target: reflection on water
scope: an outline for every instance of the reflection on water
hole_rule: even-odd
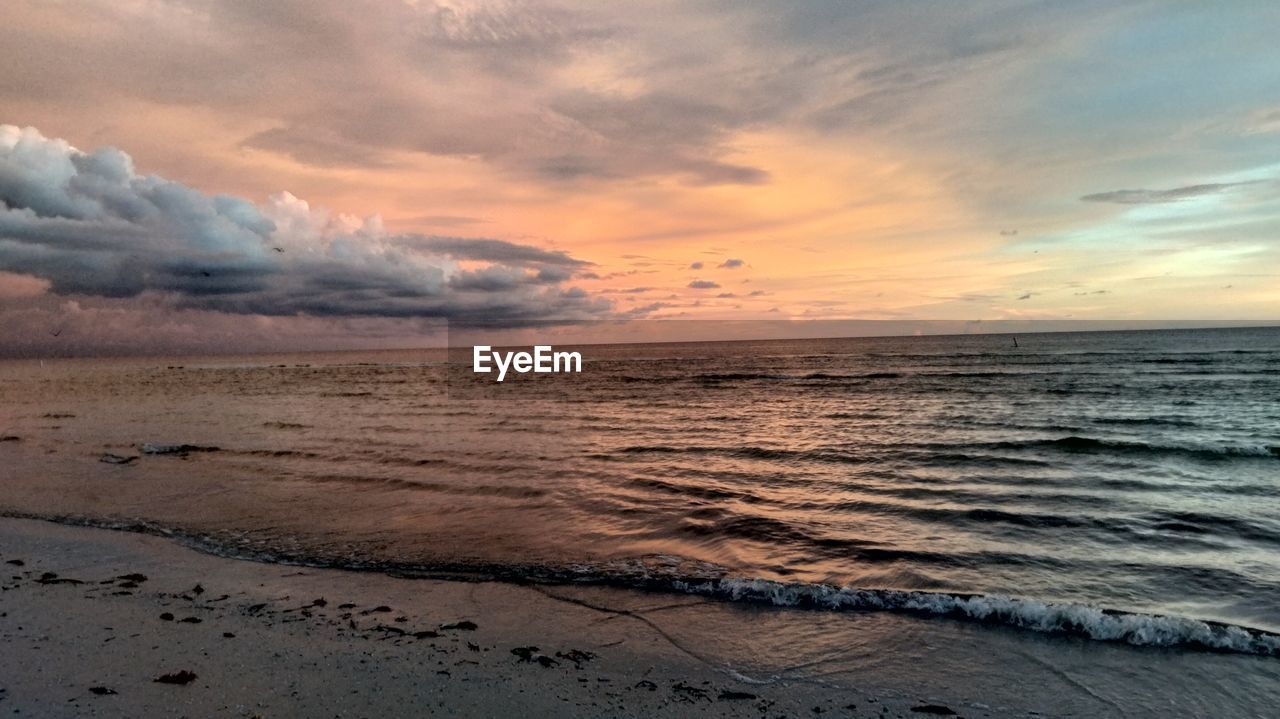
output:
[[[598,347],[585,354],[584,373],[559,379],[562,399],[479,399],[448,384],[438,358],[410,351],[159,360],[74,360],[0,363],[0,434],[19,438],[1,443],[5,511],[148,523],[224,552],[361,566],[687,587],[726,576],[792,583],[860,588],[975,593],[1201,618],[1280,630],[1274,595],[1280,587],[1280,330],[1234,330],[1024,335],[1017,350],[997,336],[749,342]],[[140,454],[142,443],[194,445],[218,450]],[[100,462],[103,453],[140,457],[126,465]]]

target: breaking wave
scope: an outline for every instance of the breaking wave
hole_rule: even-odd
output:
[[[1280,635],[1241,626],[1182,617],[1123,612],[1078,604],[1046,602],[1002,596],[974,595],[841,587],[817,584],[787,583],[755,579],[722,579],[703,582],[674,582],[674,588],[704,597],[789,607],[845,611],[891,611],[927,617],[943,617],[1006,626],[1027,630],[1142,646],[1183,648],[1273,656],[1280,655]]]
[[[475,562],[410,563],[350,558],[322,558],[251,542],[163,526],[149,521],[5,512],[1,516],[41,520],[67,525],[126,531],[169,538],[198,551],[227,558],[269,563],[383,573],[401,578],[461,581],[503,581],[516,584],[606,586],[624,589],[692,595],[720,601],[747,603],[789,609],[848,612],[889,612],[929,619],[949,619],[1055,635],[1140,646],[1244,654],[1273,657],[1280,656],[1280,634],[1234,624],[1183,617],[1121,611],[1084,604],[1049,602],[1011,596],[851,587],[726,576],[726,569],[713,564],[679,557],[659,555],[589,564],[547,565],[517,565]]]

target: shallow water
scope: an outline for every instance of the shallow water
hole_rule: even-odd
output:
[[[1280,654],[1276,638],[1203,623],[1200,619],[1280,632],[1280,329],[1024,334],[1016,347],[999,335],[584,347],[585,372],[561,381],[562,399],[484,399],[449,384],[438,356],[419,351],[0,363],[0,434],[19,438],[1,443],[2,511],[171,533],[212,552],[425,575],[478,574],[521,581],[594,582],[786,605],[939,615],[1144,644],[1195,646]],[[193,446],[182,453],[143,454],[143,444]],[[103,453],[140,457],[125,466],[100,462]]]

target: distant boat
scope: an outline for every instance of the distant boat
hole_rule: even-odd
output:
[[[1014,336],[1013,339],[1013,343],[1015,348],[1019,348],[1018,342],[1016,336]]]

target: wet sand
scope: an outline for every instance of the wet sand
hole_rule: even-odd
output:
[[[599,716],[790,716],[917,717],[928,716],[1131,715],[1134,707],[1211,717],[1214,697],[1197,706],[1181,695],[1160,706],[1149,697],[1125,708],[1115,700],[1143,671],[1160,675],[1188,666],[1180,655],[957,626],[949,639],[936,622],[738,607],[692,598],[597,588],[535,587],[489,582],[437,581],[239,561],[198,553],[165,538],[0,518],[0,641],[0,713],[21,716]],[[1131,672],[1115,684],[1082,685],[1068,658],[1080,652],[1092,666],[1111,662]],[[1192,662],[1221,660],[1273,673],[1274,659],[1204,656]],[[1271,697],[1257,696],[1259,713]],[[1224,687],[1240,699],[1239,687]]]
[[[697,706],[701,713],[728,716],[810,715],[816,707],[856,716],[880,716],[885,705],[897,716],[922,705],[905,698],[871,698],[844,688],[799,684],[761,685],[741,681],[685,652],[642,616],[673,599],[641,595],[641,607],[612,611],[581,599],[558,599],[553,591],[502,584],[429,581],[235,561],[200,554],[159,538],[8,519],[0,520],[5,578],[0,596],[0,632],[6,649],[0,661],[0,707],[24,716],[416,716],[682,716]]]

